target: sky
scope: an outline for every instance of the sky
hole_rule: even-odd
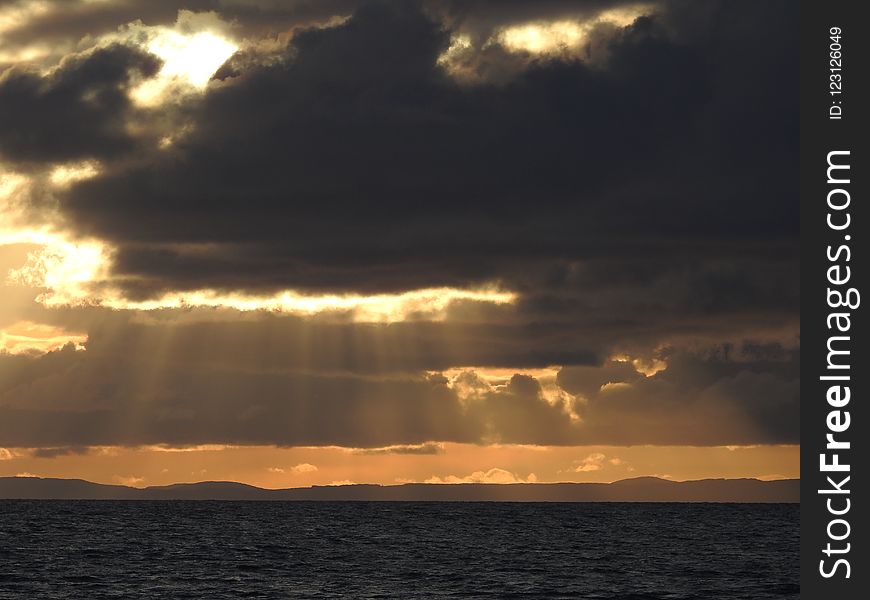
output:
[[[271,488],[342,483],[604,481],[650,475],[680,480],[713,477],[799,477],[798,71],[796,2],[754,2],[490,1],[196,0],[153,3],[129,0],[25,0],[0,3],[0,476],[36,475],[145,486],[185,481],[235,480]]]

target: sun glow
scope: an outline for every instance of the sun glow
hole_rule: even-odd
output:
[[[151,32],[151,37],[145,48],[163,61],[163,65],[157,77],[143,82],[130,92],[134,101],[143,106],[153,106],[161,103],[174,91],[180,93],[205,90],[211,78],[218,69],[239,48],[235,43],[218,33],[212,31],[184,32],[166,28],[159,28]],[[193,19],[194,15],[182,11],[179,22],[184,23]]]
[[[184,35],[170,30],[166,30],[154,38],[147,46],[148,51],[162,59],[164,63],[159,75],[165,78],[177,78],[185,80],[196,87],[203,88],[215,72],[236,50],[237,46],[213,33],[205,31],[189,35]]]
[[[63,235],[46,232],[37,235],[33,235],[26,241],[43,246],[39,250],[29,253],[26,264],[21,267],[10,271],[7,278],[10,283],[37,288],[47,289],[36,300],[46,306],[85,304],[74,300],[87,298],[91,293],[91,283],[97,282],[106,276],[108,253],[104,245],[98,241],[82,242],[73,242],[66,239]]]
[[[560,21],[549,23],[534,23],[511,27],[507,28],[500,32],[498,39],[501,44],[510,50],[537,53],[551,52],[559,49],[577,46],[586,33],[583,25],[572,21]]]

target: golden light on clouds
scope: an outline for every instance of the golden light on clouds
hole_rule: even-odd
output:
[[[578,20],[535,21],[502,28],[494,35],[489,43],[498,43],[510,51],[537,54],[550,54],[577,50],[587,41],[589,34],[594,28],[604,24],[625,27],[634,22],[637,18],[652,13],[654,7],[650,4],[639,4],[630,6],[609,9],[601,12],[589,19]]]
[[[606,458],[606,454],[599,452],[595,452],[588,455],[580,461],[578,465],[574,468],[574,472],[579,473],[583,473],[602,470],[604,467],[604,462]],[[611,459],[611,461],[616,460],[620,462],[610,462],[616,465],[621,464],[621,459]]]
[[[32,0],[28,2],[13,2],[0,6],[0,34],[7,31],[13,30],[40,16],[48,13],[51,9],[51,3],[45,0]]]
[[[34,62],[44,58],[50,54],[51,50],[48,46],[34,45],[12,51],[0,51],[0,63],[23,63]]]
[[[450,67],[466,53],[473,50],[473,44],[470,37],[464,34],[457,34],[452,37],[450,45],[438,58],[436,62],[440,65],[449,69]]]
[[[168,293],[155,300],[136,301],[125,298],[120,290],[107,288],[92,293],[87,283],[92,281],[91,276],[103,267],[101,249],[87,246],[65,246],[65,253],[57,253],[57,248],[36,255],[35,264],[13,272],[13,278],[36,287],[47,287],[51,290],[41,295],[38,300],[47,307],[91,305],[120,310],[141,310],[180,309],[206,307],[211,308],[225,308],[240,311],[267,311],[307,316],[328,312],[348,313],[355,322],[389,323],[415,318],[438,321],[445,318],[450,305],[458,300],[506,304],[514,302],[515,294],[496,290],[466,290],[447,288],[435,288],[411,291],[399,294],[366,296],[358,295],[336,295],[314,296],[288,291],[269,296],[230,294],[214,290]]]
[[[228,308],[240,311],[270,311],[309,316],[325,312],[347,312],[358,322],[395,322],[417,317],[429,320],[443,320],[449,307],[455,301],[471,301],[504,304],[512,303],[516,297],[515,293],[486,288],[469,290],[450,288],[429,288],[396,294],[364,295],[351,294],[343,295],[304,295],[290,290],[269,296],[225,293],[213,290],[203,290],[188,292],[173,292],[154,300],[134,301],[115,295],[97,299],[95,303],[109,308],[135,310],[146,310],[199,307]]]
[[[27,242],[43,246],[37,251],[29,253],[26,264],[7,273],[9,282],[30,287],[47,289],[35,299],[46,307],[92,304],[97,302],[89,301],[91,284],[100,280],[106,276],[108,265],[107,249],[101,242],[70,242],[62,235],[45,232],[38,235],[22,236]]]
[[[42,248],[29,254],[26,264],[7,273],[7,283],[45,289],[35,300],[47,307],[84,306],[99,306],[110,309],[147,311],[160,309],[223,308],[239,311],[268,311],[307,316],[328,312],[346,313],[353,321],[385,323],[411,319],[444,320],[450,307],[454,302],[463,301],[509,304],[515,301],[516,294],[494,288],[466,289],[444,288],[430,288],[395,294],[365,295],[305,295],[290,290],[266,296],[206,290],[167,293],[156,299],[139,301],[126,298],[122,290],[112,284],[110,272],[111,250],[99,241],[73,242],[48,232],[21,231],[11,233],[3,243],[38,243]]]
[[[44,353],[56,350],[70,343],[74,344],[77,349],[83,349],[83,345],[87,340],[87,335],[83,333],[71,333],[55,326],[27,321],[21,321],[0,330],[0,352],[7,352],[11,354],[19,354]]]
[[[24,217],[30,192],[31,180],[25,175],[3,169],[0,164],[0,244],[30,243],[33,233],[27,232],[33,228],[24,228]]]
[[[540,368],[521,369],[515,368],[507,368],[472,366],[464,366],[450,369],[443,371],[443,375],[450,380],[454,380],[463,373],[468,372],[473,372],[479,377],[491,385],[495,386],[504,385],[516,374],[533,377],[539,381],[554,381],[559,372],[559,367],[555,366]]]
[[[590,47],[595,41],[594,31],[599,28],[623,28],[629,26],[639,17],[653,15],[656,9],[653,3],[639,3],[590,13],[547,20],[543,19],[519,22],[497,28],[487,36],[474,36],[460,30],[452,34],[450,44],[437,59],[437,63],[455,78],[469,82],[485,81],[492,77],[499,78],[505,76],[500,70],[504,65],[493,70],[488,69],[485,50],[497,46],[513,54],[527,54],[532,57],[547,56],[568,56],[586,61],[606,55],[606,50],[593,56]]]
[[[317,466],[310,463],[302,463],[295,465],[289,469],[290,472],[296,474],[311,473],[315,472],[319,470]]]
[[[65,188],[76,182],[96,176],[100,171],[100,164],[94,161],[81,161],[77,162],[56,164],[46,170],[44,176],[38,177],[14,171],[0,163],[0,246],[12,244],[35,244],[45,246],[68,246],[51,251],[55,253],[70,250],[69,246],[73,245],[53,221],[58,220],[54,211],[55,206],[50,202],[33,202],[38,189],[43,196]]]
[[[70,163],[58,165],[50,171],[49,178],[53,186],[60,188],[65,188],[79,181],[94,177],[99,173],[99,164],[93,161],[83,161],[76,163]]]
[[[616,362],[630,363],[638,373],[642,374],[647,377],[652,377],[657,373],[667,369],[667,362],[657,358],[651,358],[647,359],[641,358],[633,358],[624,354],[611,356],[609,360]]]
[[[9,272],[6,282],[46,290],[35,299],[46,307],[85,306],[99,306],[112,309],[146,311],[163,309],[224,308],[240,311],[268,311],[307,316],[328,312],[346,313],[356,322],[396,322],[411,319],[442,320],[446,318],[448,309],[454,302],[463,301],[509,304],[515,302],[516,294],[493,287],[473,289],[429,288],[394,294],[364,295],[355,294],[307,295],[288,290],[269,295],[232,293],[209,289],[167,293],[153,300],[133,300],[126,297],[121,289],[113,284],[111,274],[111,249],[98,240],[71,242],[61,235],[43,230],[9,230],[0,244],[25,243],[38,244],[42,248],[29,254],[26,264]]]
[[[359,322],[396,322],[411,319],[444,320],[452,303],[462,301],[508,304],[515,302],[516,294],[493,286],[465,289],[443,287],[411,290],[400,293],[371,295],[351,294],[310,295],[288,290],[262,295],[206,289],[168,292],[157,298],[142,300],[130,300],[114,280],[111,272],[113,248],[100,240],[75,238],[65,233],[50,209],[42,216],[43,222],[27,212],[35,184],[31,176],[2,169],[0,173],[0,245],[32,244],[37,248],[29,252],[25,263],[0,276],[7,285],[18,285],[42,290],[35,300],[46,307],[95,306],[119,310],[149,311],[162,309],[223,308],[239,311],[268,311],[307,316],[328,312],[340,312]],[[53,189],[60,189],[99,174],[101,165],[92,161],[54,165],[43,179]]]
[[[572,423],[578,423],[582,420],[576,409],[579,397],[568,392],[560,386],[557,379],[560,367],[555,366],[525,369],[519,368],[507,368],[473,367],[469,366],[448,369],[440,373],[447,379],[448,386],[456,392],[458,398],[465,403],[486,398],[492,393],[506,391],[513,377],[517,375],[534,378],[540,387],[539,397],[552,406],[558,407],[568,416]]]
[[[6,272],[0,272],[0,285],[50,289],[58,287],[85,295],[84,284],[97,278],[103,261],[101,244],[79,243],[69,241],[66,235],[58,231],[51,206],[34,208],[32,200],[37,183],[32,177],[4,169],[0,165],[0,249],[17,247],[29,249],[23,264],[4,261]],[[75,180],[79,180],[96,172],[95,165],[60,165],[49,171],[44,179],[50,187],[64,186]],[[4,346],[16,340],[15,347],[26,347],[23,341],[15,337],[6,339]],[[33,299],[40,301],[45,299],[41,296]],[[21,334],[6,332],[14,337]]]
[[[112,309],[148,311],[161,309],[224,308],[240,311],[268,311],[307,316],[328,312],[346,313],[353,321],[387,323],[411,319],[444,320],[452,303],[462,301],[508,304],[515,302],[516,294],[491,286],[468,289],[442,287],[411,290],[401,293],[371,295],[349,294],[310,295],[288,290],[262,295],[206,289],[168,292],[157,298],[146,300],[130,300],[112,279],[111,269],[113,248],[100,240],[74,238],[64,232],[50,211],[42,216],[45,222],[40,223],[28,212],[35,182],[29,175],[0,169],[0,245],[31,244],[38,248],[29,252],[25,263],[0,276],[8,284],[37,288],[43,291],[34,299],[45,307],[98,306]],[[101,165],[92,161],[54,165],[44,179],[52,189],[60,189],[99,174]]]
[[[437,484],[453,484],[474,483],[497,484],[534,483],[538,481],[537,477],[534,473],[530,473],[525,478],[505,469],[495,467],[485,471],[477,471],[465,476],[448,475],[444,477],[434,476],[425,480],[424,483]]]

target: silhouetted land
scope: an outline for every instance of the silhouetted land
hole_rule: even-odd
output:
[[[799,502],[799,479],[764,481],[754,479],[712,479],[678,482],[652,477],[643,477],[606,483],[462,484],[343,485],[280,489],[273,490],[232,482],[201,482],[137,488],[115,485],[98,484],[82,480],[27,477],[2,477],[0,481],[0,499],[102,499],[133,500],[273,500],[306,501],[493,501],[516,502]]]

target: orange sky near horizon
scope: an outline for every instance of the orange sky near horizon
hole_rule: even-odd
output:
[[[412,447],[388,449],[363,450],[335,447],[207,446],[186,448],[150,447],[131,448],[99,447],[83,452],[43,458],[23,449],[5,449],[0,456],[0,476],[30,475],[43,477],[80,478],[99,483],[131,485],[136,487],[211,480],[230,480],[268,488],[300,487],[343,483],[376,483],[386,485],[408,482],[456,483],[465,482],[607,482],[639,476],[655,476],[677,480],[750,477],[764,479],[800,478],[799,445],[779,445],[724,447],[646,446],[569,446],[479,445],[446,443]]]

